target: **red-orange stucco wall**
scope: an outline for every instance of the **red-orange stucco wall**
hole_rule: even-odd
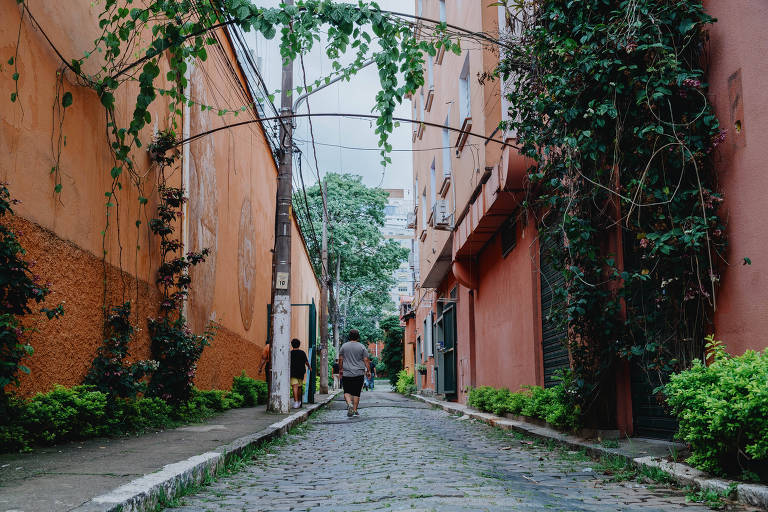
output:
[[[157,205],[158,170],[143,148],[131,154],[144,189],[141,193],[125,178],[114,200],[120,207],[111,209],[107,225],[105,192],[111,189],[109,170],[113,164],[105,136],[105,112],[92,90],[75,85],[65,73],[59,97],[55,96],[59,60],[41,34],[31,27],[28,17],[21,26],[21,41],[17,60],[19,71],[19,101],[12,103],[8,99],[15,86],[7,64],[0,71],[0,181],[8,182],[13,196],[22,200],[12,225],[22,231],[22,241],[36,265],[35,271],[52,284],[49,305],[66,300],[63,319],[44,323],[28,317],[40,328],[30,339],[36,353],[24,361],[33,371],[22,379],[20,392],[25,395],[49,389],[54,383],[77,384],[82,380],[102,339],[102,306],[134,300],[137,333],[131,359],[149,356],[146,318],[157,314],[160,295],[154,283],[159,259],[159,241],[146,230]],[[212,249],[209,259],[192,271],[193,282],[187,312],[193,330],[202,331],[208,322],[216,323],[219,331],[199,362],[196,386],[226,388],[243,369],[254,377],[267,333],[267,305],[270,297],[276,178],[277,170],[261,126],[256,123],[243,128],[221,131],[193,142],[167,175],[170,186],[184,185],[190,197],[186,213],[189,250]],[[190,69],[190,98],[204,104],[236,108],[249,101],[242,88],[242,78],[225,34],[219,31],[222,47],[209,49],[209,60]],[[55,2],[43,7],[29,7],[64,56],[80,56],[97,36],[99,4]],[[291,287],[294,302],[319,301],[319,291],[302,240],[294,223],[293,278]],[[65,90],[73,94],[74,102],[65,112],[61,130],[67,141],[60,155],[62,194],[54,196],[50,169],[55,159],[51,144],[59,132],[52,109]],[[20,12],[15,2],[0,3],[0,53],[14,55]],[[194,107],[188,110],[191,135],[222,126],[232,120]],[[135,101],[136,87],[128,82],[115,93],[117,122],[127,124]],[[151,108],[153,122],[141,135],[146,144],[154,131],[171,127],[166,99],[160,97]],[[294,312],[293,332],[307,343],[308,308]],[[145,209],[139,210],[139,195],[150,198]],[[177,119],[180,136],[184,118]],[[254,116],[246,111],[238,120]]]
[[[768,211],[764,195],[768,187],[766,168],[768,148],[762,139],[768,131],[768,89],[765,85],[768,67],[765,51],[768,46],[768,36],[764,29],[768,19],[768,4],[759,1],[739,2],[737,8],[729,2],[710,0],[703,2],[709,14],[718,19],[710,28],[709,67],[710,98],[722,127],[728,131],[726,141],[716,150],[715,161],[720,185],[725,197],[721,215],[727,220],[729,247],[726,257],[727,263],[722,264],[722,286],[718,295],[715,328],[716,337],[725,342],[729,351],[737,354],[749,349],[762,349],[768,346],[768,239],[766,235],[765,219]],[[743,265],[744,257],[752,261],[751,265]],[[741,123],[741,133],[737,131],[736,121]]]
[[[533,279],[538,253],[535,228],[531,225],[525,227],[518,225],[517,246],[503,258],[499,235],[493,238],[478,257],[478,287],[475,298],[475,320],[477,384],[508,388],[516,392],[523,385],[541,384],[540,355],[540,338],[536,324],[539,306],[532,291],[539,289]]]

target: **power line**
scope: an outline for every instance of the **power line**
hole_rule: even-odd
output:
[[[347,146],[338,144],[318,142],[313,143],[317,145],[350,150],[365,151],[381,151],[381,148]],[[389,152],[415,152],[434,151],[446,149],[453,149],[453,146],[442,146],[442,147],[410,149],[393,149]],[[309,143],[311,142],[304,139],[294,138],[295,142]],[[477,144],[466,144],[467,147],[477,147]]]
[[[294,114],[271,117],[267,117],[235,123],[225,126],[219,127],[193,135],[176,143],[175,146],[186,144],[198,139],[225,129],[234,128],[250,124],[277,119],[301,118],[306,117],[343,117],[355,119],[377,119],[381,116],[370,114],[345,113],[314,113],[310,114]],[[399,117],[392,117],[393,121],[415,124],[421,124],[460,133],[465,133],[469,136],[473,136],[491,142],[495,142],[505,147],[512,147],[519,150],[520,147],[510,143],[473,132],[468,132],[459,128],[452,127],[441,124]]]

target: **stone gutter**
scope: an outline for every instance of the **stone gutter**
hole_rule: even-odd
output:
[[[209,476],[215,475],[218,469],[223,467],[231,460],[243,455],[247,450],[284,435],[293,427],[306,421],[312,413],[331,402],[340,392],[327,395],[321,402],[311,404],[258,432],[239,438],[228,444],[220,446],[214,450],[177,462],[166,465],[160,470],[139,478],[119,487],[108,493],[96,497],[74,509],[74,512],[135,512],[154,511],[162,500],[169,500],[177,496],[189,487],[200,484]]]
[[[592,457],[609,456],[619,456],[638,467],[654,467],[666,471],[680,486],[690,486],[704,490],[713,490],[721,493],[734,486],[736,499],[741,503],[768,510],[768,485],[744,483],[731,480],[717,478],[680,462],[670,462],[656,456],[646,456],[638,457],[622,449],[607,448],[603,446],[569,434],[563,433],[549,427],[538,425],[518,418],[514,419],[497,416],[493,414],[481,412],[468,406],[453,402],[449,402],[418,395],[410,395],[415,399],[457,415],[465,415],[471,418],[502,429],[516,431],[541,440],[551,440],[571,450],[583,450]],[[671,446],[669,442],[644,440],[644,442],[658,444],[662,447]]]

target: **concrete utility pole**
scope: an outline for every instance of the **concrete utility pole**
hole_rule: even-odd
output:
[[[328,283],[329,279],[328,266],[328,254],[327,231],[328,220],[327,215],[327,210],[324,206],[323,211],[321,259],[322,257],[321,270],[320,329],[321,346],[320,347],[321,358],[320,377],[320,394],[328,394],[328,289]],[[324,179],[321,190],[323,196],[323,204],[326,205],[327,191],[327,183]]]
[[[276,207],[275,245],[273,257],[272,306],[271,389],[267,411],[287,414],[290,410],[290,362],[289,347],[291,336],[291,252],[292,214],[291,210],[292,194],[292,155],[293,151],[292,136],[293,127],[292,122],[291,94],[293,87],[293,61],[284,63],[282,70],[281,115],[287,117],[281,125],[280,141],[281,147],[279,165]],[[293,0],[285,0],[285,5],[293,5]]]

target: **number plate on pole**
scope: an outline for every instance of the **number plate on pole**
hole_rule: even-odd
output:
[[[277,272],[276,279],[276,286],[275,284],[276,289],[288,289],[289,273],[285,272]]]

